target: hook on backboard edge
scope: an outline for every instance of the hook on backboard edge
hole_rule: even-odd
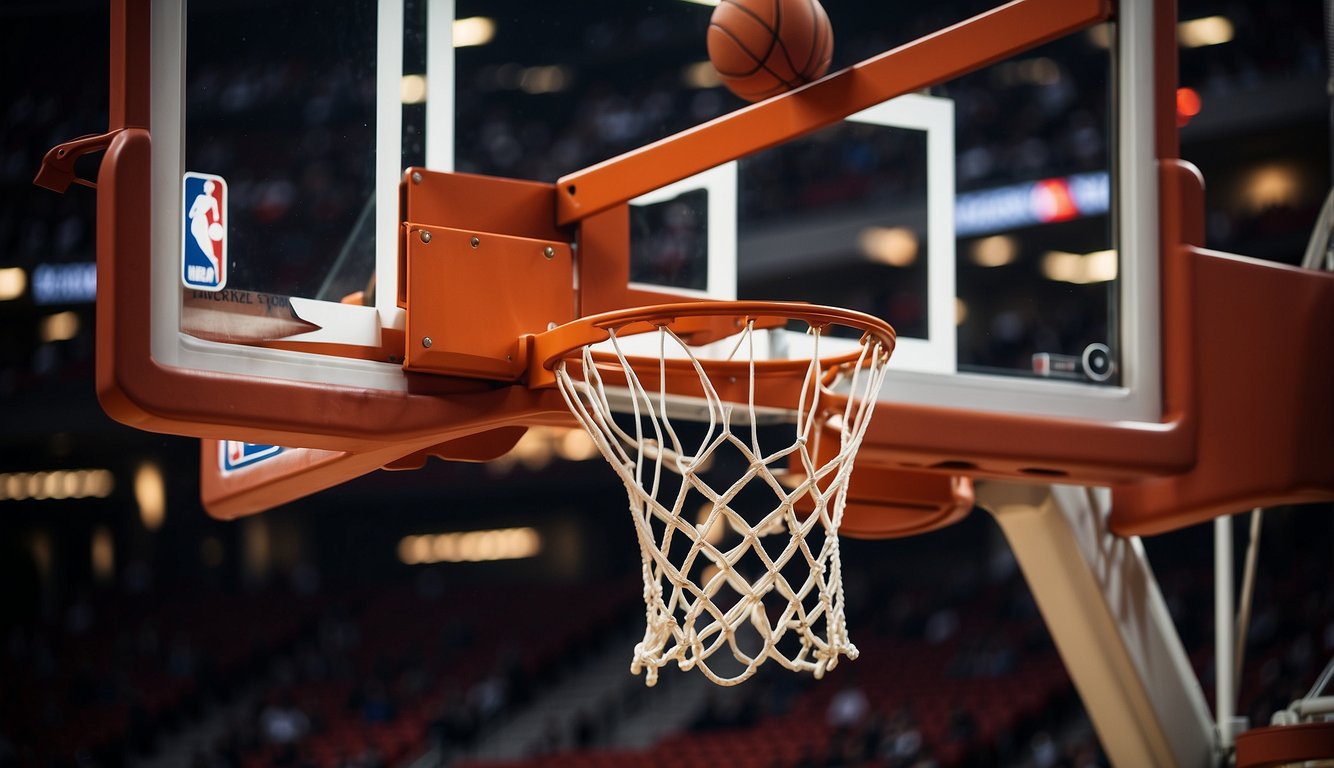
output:
[[[49,150],[44,157],[33,183],[58,193],[64,193],[72,182],[95,189],[95,183],[77,176],[74,169],[75,162],[84,155],[105,150],[122,128],[107,133],[86,135],[60,144]]]

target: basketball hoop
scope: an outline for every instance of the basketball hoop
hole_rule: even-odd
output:
[[[858,656],[845,627],[838,534],[854,459],[873,412],[895,342],[895,331],[882,320],[850,310],[779,302],[702,302],[618,311],[584,318],[536,339],[533,363],[551,372],[570,409],[625,485],[642,557],[647,625],[643,641],[636,646],[631,672],[645,671],[647,685],[655,685],[659,669],[674,660],[683,671],[698,667],[712,682],[730,686],[750,678],[766,659],[821,678],[843,656]],[[727,455],[744,465],[723,480],[705,473]],[[836,326],[859,332],[861,342],[828,338]],[[821,433],[838,435],[838,449],[820,452]],[[725,670],[727,655],[712,657],[726,646],[740,669]],[[771,330],[794,323],[804,326],[805,334]],[[791,351],[784,359],[770,359],[781,346]],[[673,424],[672,415],[697,424]],[[844,351],[827,353],[841,341]]]

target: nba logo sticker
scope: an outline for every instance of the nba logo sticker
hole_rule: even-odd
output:
[[[224,440],[219,442],[220,446],[220,468],[226,474],[252,465],[281,453],[283,449],[279,446]]]
[[[183,178],[183,199],[182,282],[186,288],[208,291],[217,291],[225,287],[227,278],[227,185],[223,178],[215,175],[187,172]]]

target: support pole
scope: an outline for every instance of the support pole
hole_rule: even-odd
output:
[[[1215,589],[1215,716],[1220,748],[1231,749],[1233,745],[1231,722],[1235,698],[1233,669],[1234,657],[1234,615],[1233,536],[1231,516],[1225,516],[1214,519]]]
[[[978,503],[991,510],[1012,549],[1052,637],[1110,761],[1117,767],[1174,766],[1181,768],[1209,768],[1216,764],[1216,733],[1203,692],[1183,648],[1138,538],[1117,537],[1106,528],[1111,495],[1105,490],[1060,485],[1051,489],[990,482],[977,486]]]

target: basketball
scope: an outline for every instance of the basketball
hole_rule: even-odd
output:
[[[727,88],[746,101],[758,101],[809,83],[824,75],[830,64],[833,48],[832,28],[825,11],[817,0],[722,0],[712,14],[707,35],[707,47],[710,59]]]
[[[221,240],[224,234],[224,229],[220,223],[214,222],[209,225],[208,230],[208,235],[210,239],[216,241]]]

